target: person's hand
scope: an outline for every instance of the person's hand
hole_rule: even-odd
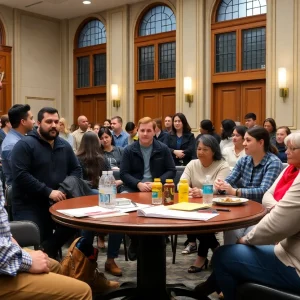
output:
[[[245,236],[240,238],[239,238],[236,243],[239,244],[249,245],[248,244],[246,240],[246,237]]]
[[[50,269],[50,260],[47,254],[39,250],[40,251],[36,251],[28,252],[32,259],[32,264],[29,270],[29,273],[39,274],[42,273],[49,273]]]
[[[222,188],[221,188],[225,182],[225,181],[220,179],[216,179],[215,181],[215,185],[214,183],[216,189],[218,190],[222,190]]]
[[[222,190],[226,191],[227,196],[228,195],[231,195],[235,196],[236,194],[236,189],[232,187],[229,183],[225,182],[224,183],[221,187],[220,190]]]
[[[58,190],[52,190],[51,195],[50,193],[49,198],[56,202],[58,202],[66,199],[66,195],[60,191]]]
[[[174,152],[173,152],[176,157],[179,158],[183,158],[185,155],[184,151],[182,150],[174,150]]]
[[[192,198],[197,198],[202,197],[202,190],[196,187],[192,188],[189,190],[189,196],[194,197]]]
[[[116,186],[119,186],[123,184],[123,181],[121,180],[115,180]]]
[[[138,189],[142,192],[151,192],[152,190],[152,184],[148,182],[139,182],[137,185]]]

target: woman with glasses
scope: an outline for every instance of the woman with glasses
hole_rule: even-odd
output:
[[[245,151],[243,143],[244,143],[244,137],[247,130],[247,127],[243,126],[236,126],[233,131],[232,136],[232,140],[233,146],[224,148],[222,151],[222,154],[224,158],[228,163],[231,168],[233,168],[241,157],[245,156]]]
[[[180,113],[176,113],[172,119],[172,132],[169,134],[167,144],[171,152],[176,166],[186,166],[191,160],[195,158],[195,138],[193,133],[191,133],[191,129],[186,118],[184,114]]]
[[[212,293],[217,290],[222,290],[225,299],[236,299],[236,291],[238,285],[246,282],[253,282],[278,289],[297,293],[300,294],[300,224],[299,220],[300,210],[300,206],[299,202],[300,196],[300,133],[292,133],[285,138],[284,142],[287,147],[286,152],[289,166],[283,170],[271,187],[264,195],[262,203],[270,212],[249,232],[238,239],[237,244],[224,246],[220,247],[216,252],[213,259],[213,272],[207,281],[196,286],[195,291],[199,299]]]

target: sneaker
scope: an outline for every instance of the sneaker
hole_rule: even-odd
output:
[[[197,245],[188,244],[186,248],[182,251],[182,254],[189,254],[197,252]]]
[[[94,278],[90,283],[91,288],[94,293],[105,293],[118,288],[120,287],[120,284],[118,282],[114,281],[110,281],[106,278],[104,274],[99,272],[98,269],[96,269]]]

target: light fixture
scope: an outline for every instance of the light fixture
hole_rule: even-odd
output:
[[[116,84],[112,84],[111,87],[111,95],[113,106],[114,108],[115,106],[118,110],[118,106],[119,108],[120,106],[119,92],[118,85]]]
[[[192,86],[192,78],[190,77],[184,77],[184,89],[185,101],[189,103],[189,108],[191,105],[191,103],[193,103]]]
[[[91,4],[91,1],[86,0],[82,2],[82,3],[86,5]]]
[[[279,91],[280,97],[282,97],[284,101],[285,99],[288,95],[287,81],[286,74],[286,68],[278,68],[278,81]]]

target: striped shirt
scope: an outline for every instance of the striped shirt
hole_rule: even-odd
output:
[[[8,216],[6,211],[4,207],[4,201],[2,184],[0,180],[0,274],[5,275],[16,276],[18,272],[25,272],[29,270],[32,264],[32,260],[30,255],[26,252],[18,245],[12,242],[11,237],[12,237],[8,220]]]
[[[239,159],[236,164],[230,175],[224,180],[234,187],[240,187],[241,197],[247,198],[261,203],[264,194],[272,185],[281,172],[283,168],[281,161],[275,155],[268,152],[257,166],[254,166],[252,156],[245,156]]]

